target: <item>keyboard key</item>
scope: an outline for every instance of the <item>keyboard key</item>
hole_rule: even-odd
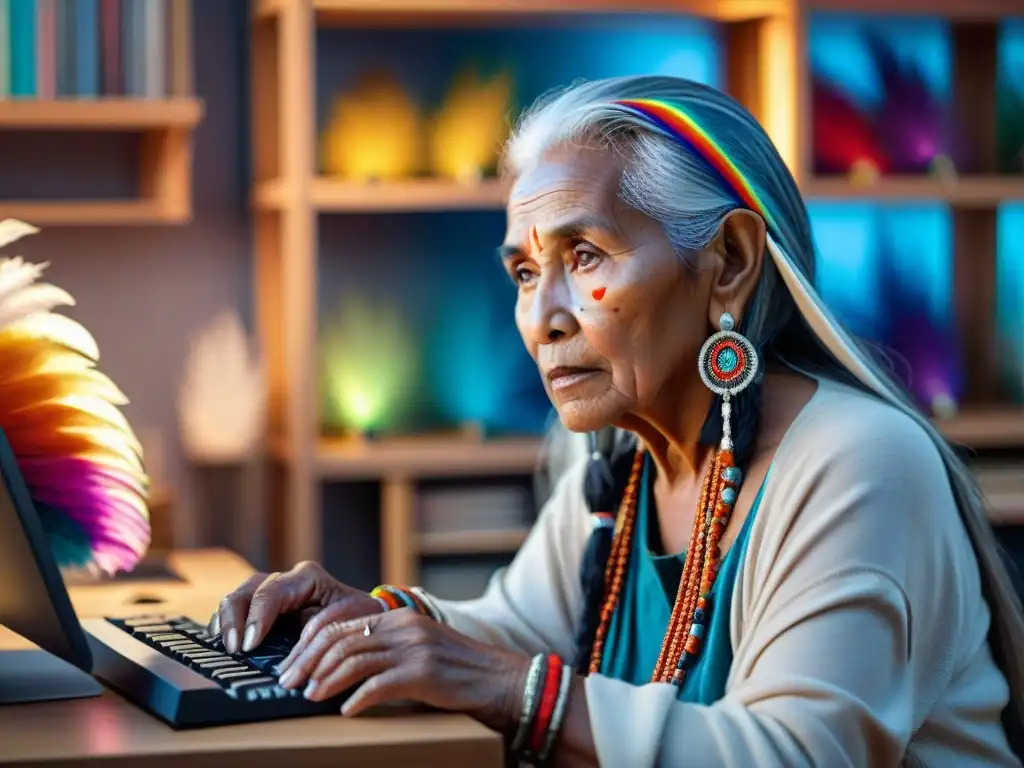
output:
[[[237,663],[229,657],[221,657],[199,662],[196,666],[203,670],[211,670],[223,668],[226,666],[236,667]]]
[[[263,675],[259,670],[254,670],[243,667],[235,669],[219,669],[212,672],[211,677],[216,680],[223,681],[232,680],[245,677],[255,677]]]
[[[132,628],[133,634],[154,634],[171,632],[176,630],[176,627],[166,623],[160,624],[150,624],[137,626]]]

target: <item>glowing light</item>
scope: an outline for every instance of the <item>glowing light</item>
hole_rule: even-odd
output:
[[[342,310],[322,328],[321,343],[325,426],[363,432],[382,429],[394,424],[416,386],[416,348],[401,313],[394,307],[358,301],[345,301]]]

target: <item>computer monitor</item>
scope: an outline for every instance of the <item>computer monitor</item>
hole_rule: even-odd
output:
[[[40,650],[0,650],[0,704],[87,697],[102,694],[102,688],[91,676],[92,658],[87,640],[73,607],[49,542],[5,434],[0,430],[0,551],[0,624],[35,644]]]

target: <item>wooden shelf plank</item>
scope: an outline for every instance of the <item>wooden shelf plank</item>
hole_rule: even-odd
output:
[[[98,200],[10,201],[0,200],[0,219],[15,218],[37,225],[99,226],[122,225],[162,225],[186,223],[189,217],[187,211],[183,214],[166,209],[156,201],[142,199],[108,201]]]
[[[625,0],[434,0],[426,9],[422,0],[314,0],[317,23],[321,25],[399,25],[404,27],[446,24],[480,24],[497,21],[507,22],[519,18],[582,14],[633,14],[660,13],[696,16],[724,21],[737,21],[782,14],[788,11],[789,0],[636,0],[632,2]],[[291,0],[257,0],[254,9],[256,19],[277,17]]]
[[[1011,448],[1024,447],[1024,406],[1012,407],[975,408],[967,410],[952,418],[936,420],[936,424],[948,440],[976,449]]]
[[[542,442],[535,438],[514,438],[486,441],[457,437],[410,437],[371,441],[325,438],[319,444],[315,461],[321,478],[338,480],[373,479],[400,476],[421,478],[530,474],[535,470]]]
[[[203,117],[203,104],[199,99],[184,98],[158,101],[135,99],[56,100],[0,100],[0,129],[38,129],[68,131],[92,130],[97,131],[118,131],[178,128],[190,129],[196,126]]]
[[[431,179],[412,179],[404,181],[373,184],[349,182],[320,177],[313,182],[310,193],[313,208],[322,212],[371,213],[424,212],[463,210],[501,210],[504,206],[504,190],[498,180],[486,180],[473,184]],[[253,196],[254,206],[260,210],[281,210],[285,204],[287,196],[283,183],[277,179],[257,184]]]
[[[1024,200],[1024,175],[1008,176],[964,176],[954,180],[950,180],[928,177],[895,177],[883,178],[874,184],[867,185],[854,183],[844,178],[814,177],[803,185],[803,195],[809,199],[862,200],[933,200],[944,201],[952,205],[967,208],[984,208],[996,206],[1007,201]]]
[[[414,548],[416,553],[421,556],[467,555],[482,554],[510,554],[516,552],[526,539],[530,529],[524,527],[520,529],[498,530],[473,530],[421,533],[417,534],[414,539]]]
[[[971,0],[967,3],[963,0],[801,0],[800,4],[805,12],[822,12],[855,13],[859,15],[924,15],[945,18],[956,21],[995,21],[1021,14],[1020,0]]]

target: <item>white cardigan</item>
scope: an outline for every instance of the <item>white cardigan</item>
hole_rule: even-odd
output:
[[[925,434],[911,419],[881,402],[837,384],[823,382],[786,435],[776,455],[735,588],[730,617],[734,659],[724,698],[710,706],[678,702],[675,687],[664,683],[635,686],[600,675],[590,675],[584,684],[599,764],[613,768],[642,768],[646,766],[728,768],[896,766],[905,756],[929,768],[962,768],[1021,765],[1010,753],[999,717],[1009,697],[1005,679],[993,662],[986,637],[991,616],[981,594],[978,567],[938,453]],[[498,573],[482,598],[464,602],[436,601],[449,625],[469,635],[530,654],[549,651],[571,659],[575,624],[581,608],[580,560],[592,528],[582,493],[584,462],[567,472],[512,565]]]

